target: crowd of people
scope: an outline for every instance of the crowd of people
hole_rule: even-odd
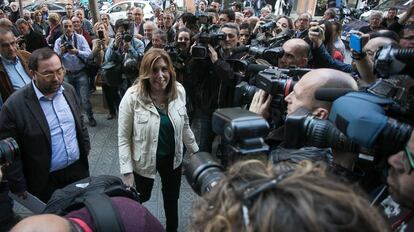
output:
[[[376,52],[386,46],[397,48],[414,48],[414,3],[410,4],[402,17],[397,18],[397,8],[390,8],[385,18],[380,12],[372,12],[368,25],[353,33],[361,38],[361,51],[351,50],[352,64],[345,63],[346,48],[341,38],[342,23],[338,20],[334,9],[327,9],[322,19],[317,21],[308,13],[300,13],[297,18],[290,17],[292,1],[278,1],[283,9],[276,12],[270,4],[260,0],[236,2],[226,9],[218,0],[199,0],[196,12],[180,12],[172,1],[166,8],[156,6],[153,18],[145,18],[143,9],[136,7],[129,8],[124,17],[111,24],[110,14],[102,13],[94,25],[86,18],[83,10],[67,2],[64,16],[49,12],[45,4],[33,13],[20,18],[13,1],[10,13],[0,11],[0,139],[12,137],[17,141],[21,155],[3,167],[3,180],[0,184],[0,231],[7,231],[18,223],[12,231],[92,231],[96,228],[83,208],[64,217],[53,215],[34,216],[23,220],[13,212],[13,202],[8,196],[9,191],[24,199],[30,193],[47,203],[55,190],[89,176],[88,156],[91,146],[84,114],[90,127],[97,126],[90,97],[97,85],[102,87],[108,120],[117,119],[120,174],[125,185],[137,188],[143,203],[150,199],[156,173],[160,174],[166,221],[166,231],[177,231],[179,225],[178,206],[184,157],[200,152],[212,152],[215,135],[212,125],[212,116],[217,109],[237,106],[234,101],[240,83],[255,84],[255,76],[236,69],[235,62],[253,63],[279,70],[307,70],[305,74],[294,76],[296,83],[292,89],[274,90],[282,99],[276,110],[274,104],[277,97],[260,88],[243,106],[266,119],[271,124],[271,131],[265,139],[270,149],[266,160],[250,158],[232,164],[215,187],[194,204],[189,231],[196,231],[398,231],[414,231],[414,155],[414,136],[410,137],[402,151],[382,158],[382,163],[362,162],[356,152],[308,147],[293,150],[285,148],[286,142],[284,119],[304,109],[312,118],[328,121],[332,112],[332,102],[315,98],[315,92],[322,88],[358,91],[375,84],[383,74],[375,70]],[[139,203],[120,197],[111,200],[125,216],[124,227],[128,231],[164,231],[159,222]],[[256,50],[278,51],[269,57]],[[53,222],[53,226],[45,227],[45,221]],[[388,168],[388,178],[383,174]]]

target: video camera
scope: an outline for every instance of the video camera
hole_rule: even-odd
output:
[[[222,32],[217,32],[209,29],[209,25],[211,21],[208,16],[198,16],[198,21],[200,25],[201,23],[201,32],[198,36],[195,47],[193,46],[191,54],[194,59],[208,59],[209,55],[208,56],[209,52],[208,47],[209,44],[214,47],[218,46],[218,45],[220,41],[224,41],[226,38],[226,34]]]
[[[384,78],[388,78],[393,75],[402,74],[408,75],[414,78],[414,67],[411,65],[406,65],[414,59],[414,48],[396,48],[395,45],[388,45],[383,47],[382,47],[376,52],[375,57],[374,69],[374,73],[378,74],[379,77]]]
[[[13,162],[16,156],[20,155],[20,150],[18,145],[16,141],[12,138],[5,138],[7,139],[0,140],[0,164],[1,166],[7,164],[9,164]]]
[[[166,45],[164,48],[164,49],[169,55],[172,61],[174,67],[179,69],[183,68],[182,65],[182,64],[186,59],[188,55],[189,54],[185,54],[184,56],[184,51],[186,50],[186,46],[185,42],[174,42],[174,43]]]
[[[269,67],[262,65],[262,70],[258,72],[252,80],[251,85],[245,82],[242,82],[236,86],[234,98],[234,103],[237,107],[245,104],[249,104],[252,100],[255,93],[258,89],[262,89],[266,92],[271,95],[273,99],[271,104],[271,108],[278,109],[282,111],[286,110],[286,104],[284,98],[293,90],[294,86],[299,78],[311,70],[311,69],[302,68],[298,68],[282,69],[275,67]]]
[[[263,138],[269,133],[269,126],[265,119],[249,111],[236,107],[234,108],[227,108],[217,109],[214,113],[212,119],[212,128],[213,132],[221,136],[222,144],[224,148],[222,152],[223,156],[222,159],[224,165],[232,162],[247,154],[251,154],[267,152],[269,148],[264,142]]]

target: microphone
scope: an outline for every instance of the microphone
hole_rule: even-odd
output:
[[[355,90],[347,88],[320,88],[315,91],[315,99],[323,101],[334,101],[338,98],[345,95],[346,94],[352,92],[356,92]]]

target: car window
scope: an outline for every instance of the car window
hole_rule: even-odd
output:
[[[406,3],[411,0],[386,0],[377,6],[373,8],[373,10],[384,11],[389,11],[387,10],[391,7],[395,7],[399,8],[406,4]]]
[[[58,10],[61,10],[62,8],[56,5],[52,4],[48,4],[48,9],[51,10],[56,10],[54,11]]]
[[[136,7],[140,7],[138,8],[144,9],[145,5],[146,4],[140,3],[135,2],[134,5]]]
[[[115,6],[108,12],[111,13],[122,12],[126,11],[130,8],[130,4],[128,3],[123,3],[121,4],[120,4],[116,6]]]

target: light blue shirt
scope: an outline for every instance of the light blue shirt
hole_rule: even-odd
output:
[[[76,132],[76,124],[71,110],[63,94],[64,89],[62,85],[55,95],[51,98],[44,96],[32,81],[35,92],[48,123],[50,132],[52,153],[50,171],[51,172],[65,168],[79,159],[80,152]]]
[[[26,72],[18,57],[13,61],[14,60],[9,60],[3,57],[1,57],[1,61],[8,76],[14,90],[17,90],[29,83],[31,82],[31,79]]]
[[[62,36],[57,39],[54,46],[54,51],[62,57],[63,65],[64,66],[66,70],[73,72],[79,71],[85,67],[85,62],[92,56],[92,52],[85,38],[81,35],[73,33],[71,38],[67,38],[66,35],[62,35],[65,37],[66,41],[73,41],[73,45],[75,45],[74,40],[75,39],[77,40],[76,45],[79,52],[79,55],[71,54],[67,52],[62,55],[61,53],[61,49],[60,49],[62,41]],[[83,59],[84,62],[81,61],[80,58]]]

